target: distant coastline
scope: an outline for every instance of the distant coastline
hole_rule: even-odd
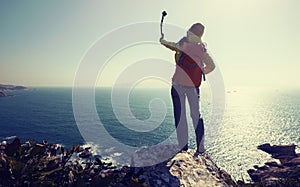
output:
[[[8,94],[7,93],[7,92],[12,91],[23,90],[27,90],[28,88],[24,86],[8,85],[0,84],[0,97],[2,97],[13,96]]]

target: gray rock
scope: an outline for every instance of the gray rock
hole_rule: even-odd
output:
[[[278,146],[276,145],[272,146],[269,144],[265,144],[258,146],[258,148],[272,155],[272,157],[280,160],[279,164],[275,161],[265,163],[265,165],[261,167],[257,167],[257,166],[253,169],[248,170],[248,173],[254,184],[262,184],[265,186],[279,186],[277,187],[286,186],[300,186],[300,157],[295,152],[295,145],[282,145]]]

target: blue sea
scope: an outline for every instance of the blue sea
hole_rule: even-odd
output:
[[[300,90],[283,90],[256,88],[247,88],[243,87],[226,90],[225,95],[225,108],[220,113],[220,124],[210,126],[212,120],[212,107],[213,102],[209,89],[201,90],[201,112],[207,130],[205,136],[207,151],[221,168],[226,170],[236,179],[249,179],[246,171],[256,165],[260,165],[271,159],[269,155],[261,151],[257,150],[257,146],[264,143],[279,144],[295,144],[300,145]],[[75,120],[72,103],[72,88],[32,88],[28,90],[9,92],[13,96],[0,98],[0,140],[12,140],[15,136],[20,137],[22,141],[33,140],[40,142],[45,139],[53,143],[58,143],[68,147],[78,144],[89,144],[93,146],[93,142],[86,142],[82,136]],[[170,89],[134,89],[128,94],[118,90],[119,95],[117,99],[112,99],[111,88],[95,88],[95,105],[99,118],[90,120],[100,120],[112,137],[129,146],[137,147],[154,145],[164,141],[171,143],[176,143],[176,137],[170,135],[175,131],[170,93]],[[113,150],[107,151],[110,147],[105,146],[108,142],[103,141],[97,148],[101,154],[108,153],[115,157],[122,156],[122,152]],[[193,128],[189,119],[190,141],[190,147],[195,148]],[[137,130],[127,130],[138,125],[142,122],[145,128]],[[124,110],[128,104],[130,113]],[[99,136],[96,131],[90,135]]]

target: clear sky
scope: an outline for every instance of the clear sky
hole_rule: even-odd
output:
[[[168,14],[165,22],[187,28],[196,21],[203,23],[206,27],[206,32],[203,38],[221,70],[226,86],[270,86],[276,88],[300,88],[299,78],[300,68],[300,0],[198,0],[188,1],[176,0],[168,1],[154,0],[150,1],[136,0],[82,1],[74,0],[62,1],[58,0],[44,1],[35,0],[21,1],[2,0],[0,4],[0,83],[15,84],[29,86],[72,86],[75,74],[79,63],[86,50],[101,36],[116,28],[133,23],[149,21],[160,22],[161,10],[167,10]],[[173,56],[171,52],[162,52],[163,57],[172,60]],[[157,46],[153,52],[166,51],[163,47]],[[141,49],[138,55],[143,55]],[[135,55],[133,50],[129,55]],[[104,80],[108,85],[110,81]],[[112,72],[117,71],[112,68]]]

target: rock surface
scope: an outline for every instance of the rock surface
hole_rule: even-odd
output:
[[[119,168],[114,166],[104,158],[91,156],[89,152],[91,148],[74,145],[72,149],[65,149],[62,145],[56,144],[49,144],[46,140],[41,143],[37,143],[30,141],[23,143],[16,137],[11,143],[5,140],[0,145],[0,186],[54,186],[95,186],[138,187],[164,187],[178,187],[182,186],[189,187],[221,186],[262,187],[272,186],[281,187],[300,187],[300,155],[295,153],[295,145],[281,146],[272,146],[268,143],[257,147],[271,154],[273,158],[278,159],[267,163],[262,167],[256,166],[248,172],[253,182],[245,184],[243,181],[234,182],[229,174],[217,167],[207,153],[196,155],[194,150],[178,152],[179,151],[176,145],[159,145],[143,148],[136,152],[132,158],[132,167],[126,166]],[[133,167],[138,165],[141,167]]]
[[[178,153],[177,146],[173,145],[160,145],[143,148],[136,152],[132,158],[135,164],[147,164],[151,163],[148,159],[158,161],[166,157],[165,161],[146,167],[134,167],[124,166],[117,168],[103,158],[90,156],[89,152],[91,147],[83,147],[75,144],[72,149],[69,148],[65,149],[62,145],[56,144],[51,144],[46,141],[39,143],[32,141],[28,141],[23,144],[17,136],[11,143],[4,141],[0,145],[0,186],[81,186],[83,187],[88,186],[145,187],[178,187],[183,186],[187,187],[224,186],[236,186],[229,175],[218,168],[206,153],[201,155],[195,156],[193,150]],[[84,158],[82,158],[81,154],[84,154]],[[87,154],[91,157],[86,158]]]
[[[139,165],[153,163],[157,161],[163,160],[162,156],[163,157],[168,159],[156,165],[144,167],[139,167],[135,169],[135,176],[137,180],[142,181],[148,186],[158,187],[167,186],[177,187],[181,186],[190,187],[199,186],[203,187],[208,186],[220,186],[224,187],[229,186],[236,186],[236,183],[232,180],[230,175],[216,166],[216,165],[212,160],[207,153],[196,155],[194,150],[190,150],[177,153],[171,157],[172,153],[177,149],[177,145],[158,145],[160,146],[155,146],[144,148],[136,152],[132,159],[133,165]]]
[[[273,159],[277,159],[280,161],[267,162],[264,166],[258,167],[258,166],[253,169],[248,170],[248,174],[249,174],[252,180],[256,185],[269,186],[276,186],[280,187],[282,186],[286,187],[287,186],[300,187],[300,154],[296,154],[295,149],[296,145],[282,145],[278,146],[276,145],[272,146],[269,144],[265,144],[258,146],[258,149],[262,150],[272,155]]]

